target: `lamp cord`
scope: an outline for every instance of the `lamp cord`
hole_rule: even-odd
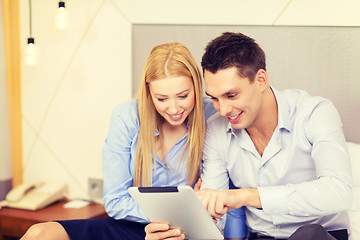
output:
[[[31,4],[31,0],[29,0],[29,25],[30,37],[32,37],[32,13]]]

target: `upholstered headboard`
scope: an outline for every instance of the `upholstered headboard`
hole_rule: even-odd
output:
[[[271,85],[280,90],[288,88],[300,88],[306,90],[311,94],[326,97],[333,101],[340,114],[346,139],[352,142],[360,143],[360,76],[359,72],[360,66],[360,28],[352,27],[301,27],[245,26],[193,26],[171,25],[133,25],[133,94],[137,93],[139,80],[145,58],[149,53],[153,46],[167,42],[183,42],[190,50],[199,64],[205,47],[208,42],[225,31],[241,32],[255,39],[264,50],[267,56],[267,70],[269,74]]]

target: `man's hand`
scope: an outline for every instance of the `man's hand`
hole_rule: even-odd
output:
[[[185,239],[185,235],[182,233],[180,229],[174,228],[170,228],[168,224],[164,223],[150,223],[145,227],[146,237],[145,235],[145,240],[174,240]]]
[[[230,198],[228,190],[222,191],[218,191],[209,189],[205,189],[203,190],[197,191],[196,193],[200,200],[211,216],[218,218],[222,217],[222,216],[233,208],[233,206],[229,205],[229,198]]]
[[[257,208],[261,208],[261,203],[258,191],[256,188],[246,188],[244,189],[237,189],[217,191],[216,190],[206,189],[197,191],[196,193],[200,200],[211,216],[218,218],[222,217],[222,216],[233,208],[239,208],[243,206],[248,206]]]

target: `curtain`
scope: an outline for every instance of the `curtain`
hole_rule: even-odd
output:
[[[22,162],[21,119],[20,62],[19,11],[19,0],[2,0],[0,3],[1,12],[0,27],[0,52],[5,53],[0,55],[0,143],[0,198],[2,199],[10,189],[12,185],[16,186],[22,182]]]

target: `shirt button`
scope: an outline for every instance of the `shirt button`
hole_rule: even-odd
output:
[[[276,225],[275,227],[276,229],[280,229],[281,228],[280,225]]]

